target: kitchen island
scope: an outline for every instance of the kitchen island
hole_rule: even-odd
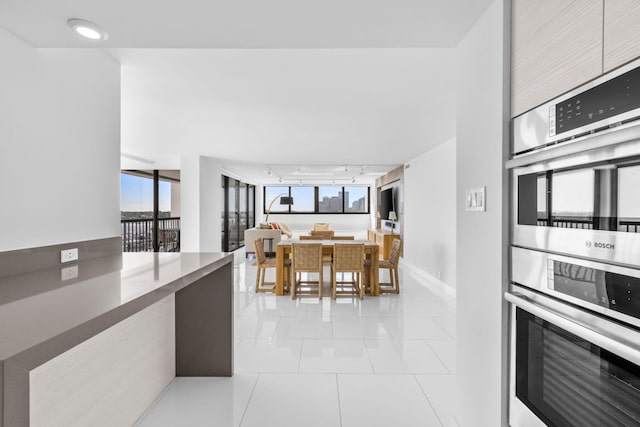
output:
[[[175,376],[231,376],[233,372],[233,256],[229,254],[205,253],[125,253],[8,277],[0,280],[0,426],[77,425],[131,425],[144,413]]]

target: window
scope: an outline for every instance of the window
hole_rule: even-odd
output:
[[[275,186],[273,187],[265,187],[265,195],[264,199],[265,213],[269,210],[269,206],[271,205],[270,213],[276,213],[289,212],[289,205],[280,205],[278,196],[280,195],[289,196],[289,187],[285,186]]]
[[[315,213],[315,187],[309,186],[298,186],[296,187],[291,187],[291,194],[294,203],[291,207],[291,213]]]
[[[152,219],[154,207],[153,204],[153,177],[138,176],[123,172],[121,175],[121,220],[132,219]]]
[[[223,175],[222,178],[222,199],[223,203],[221,236],[222,238],[222,250],[228,252],[233,251],[245,245],[244,238],[244,231],[249,228],[255,225],[254,199],[255,193],[255,186],[234,179]]]
[[[264,201],[263,208],[265,214],[273,201],[270,213],[313,214],[321,213],[352,214],[366,214],[370,213],[369,202],[370,187],[364,186],[353,186],[349,187],[333,186],[264,186]],[[282,194],[293,197],[293,205],[289,206],[280,204],[277,197]]]
[[[343,210],[343,194],[342,187],[318,187],[318,212],[323,213],[341,213]]]
[[[368,197],[367,199],[368,188],[364,187],[344,187],[343,192],[344,212],[361,213],[368,213]]]
[[[179,171],[163,170],[127,170],[121,172],[121,232],[124,252],[139,252],[144,251],[167,252],[178,252],[180,248],[180,218],[172,213],[172,202],[179,209],[180,181]]]

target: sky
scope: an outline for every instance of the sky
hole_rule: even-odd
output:
[[[147,178],[125,174],[121,174],[121,211],[153,211],[153,179]],[[171,183],[164,181],[159,181],[159,211],[171,211]]]

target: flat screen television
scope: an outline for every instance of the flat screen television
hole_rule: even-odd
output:
[[[394,210],[395,205],[393,195],[393,188],[387,188],[389,189],[382,190],[380,194],[380,210],[381,220],[387,220],[389,216],[389,212]]]

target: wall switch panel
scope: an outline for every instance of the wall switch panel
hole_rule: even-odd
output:
[[[479,188],[466,190],[465,199],[465,211],[486,211],[486,196],[485,189],[487,188],[483,186]]]

